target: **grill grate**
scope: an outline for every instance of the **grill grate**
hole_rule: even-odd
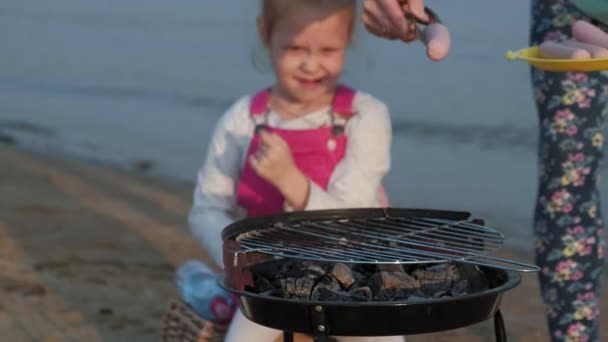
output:
[[[277,256],[322,261],[352,263],[431,263],[449,261],[461,261],[477,258],[488,258],[488,254],[501,247],[504,240],[503,235],[491,228],[480,225],[470,221],[461,221],[433,218],[403,217],[372,217],[334,220],[302,221],[295,223],[278,223],[269,228],[254,230],[243,234],[237,239],[245,251],[257,251]]]

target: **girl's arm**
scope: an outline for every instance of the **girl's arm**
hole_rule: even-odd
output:
[[[242,139],[243,121],[239,121],[241,115],[247,120],[246,112],[242,113],[247,110],[247,101],[240,101],[227,112],[217,125],[208,148],[207,156],[203,166],[197,174],[197,182],[193,196],[193,205],[188,218],[189,226],[193,234],[197,238],[204,249],[215,261],[219,267],[223,267],[222,241],[221,234],[222,230],[237,218],[236,187],[241,167]]]

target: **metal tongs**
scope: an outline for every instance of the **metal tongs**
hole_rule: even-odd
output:
[[[408,26],[408,31],[403,41],[410,42],[419,39],[421,36],[421,32],[418,26],[418,24],[427,26],[434,23],[442,23],[438,15],[434,11],[429,8],[425,6],[424,9],[425,13],[428,17],[428,20],[424,20],[424,19],[417,16],[411,11],[410,4],[410,0],[398,0],[404,11],[404,15],[406,19]]]

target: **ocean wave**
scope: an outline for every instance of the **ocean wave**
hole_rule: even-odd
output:
[[[531,150],[536,149],[537,143],[537,128],[533,127],[517,127],[509,124],[495,125],[483,125],[471,123],[454,124],[452,123],[430,122],[409,120],[397,120],[393,122],[393,132],[395,136],[405,137],[418,139],[441,140],[453,143],[459,143],[471,145],[476,145],[484,149],[489,149],[503,147],[520,147]]]
[[[103,97],[141,100],[149,103],[160,102],[167,104],[191,107],[201,107],[219,110],[227,108],[230,104],[234,102],[234,99],[220,98],[213,96],[196,95],[183,93],[161,89],[157,89],[134,86],[112,85],[100,85],[49,83],[0,78],[0,88],[17,89],[34,93]]]
[[[0,119],[0,131],[14,131],[32,134],[38,136],[51,137],[55,135],[55,131],[49,127],[44,126],[37,124],[25,121],[13,120]]]

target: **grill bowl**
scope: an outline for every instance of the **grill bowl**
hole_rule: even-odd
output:
[[[478,265],[490,282],[490,289],[460,297],[432,299],[420,301],[350,302],[339,302],[299,300],[262,295],[245,290],[252,281],[251,267],[262,263],[285,258],[266,253],[262,250],[244,252],[238,241],[240,235],[257,229],[264,229],[278,223],[283,224],[294,224],[308,220],[333,220],[388,216],[393,217],[407,216],[437,218],[451,220],[471,220],[469,213],[463,212],[414,209],[387,208],[389,209],[356,209],[330,210],[288,213],[238,221],[225,228],[222,233],[226,274],[218,280],[221,286],[238,296],[241,310],[248,319],[259,324],[282,331],[318,335],[351,336],[382,336],[411,335],[442,331],[460,328],[481,322],[499,316],[499,307],[504,293],[520,284],[521,277],[520,273],[505,269]]]
[[[238,296],[241,311],[247,318],[256,323],[279,330],[308,334],[344,336],[384,336],[411,335],[443,331],[461,328],[487,320],[495,316],[500,305],[504,292],[518,286],[521,281],[521,275],[517,272],[481,267],[487,278],[496,283],[492,288],[485,291],[454,298],[431,299],[422,301],[358,302],[338,302],[295,300],[261,295],[252,292],[235,290],[226,285],[224,276],[219,279],[220,285]]]

